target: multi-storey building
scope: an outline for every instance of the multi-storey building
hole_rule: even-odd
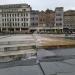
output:
[[[33,32],[37,30],[39,23],[38,19],[39,11],[33,10],[31,12],[31,16],[29,17],[31,17],[29,30],[31,32]]]
[[[68,11],[64,12],[63,7],[58,7],[54,10],[56,11],[49,10],[38,12],[40,11],[32,10],[33,9],[29,6],[31,5],[25,4],[11,4],[7,5],[0,5],[0,32],[9,33],[24,33],[35,32],[33,31],[38,30],[40,32],[46,33],[50,32],[48,33],[57,32],[61,32],[59,33],[63,32],[63,29],[66,28],[67,28],[72,31],[75,31],[75,11]]]
[[[49,32],[50,33],[51,32],[53,27],[54,27],[54,19],[55,15],[54,17],[55,13],[55,12],[51,10],[47,10],[45,11],[41,11],[39,14],[39,27],[41,27],[40,31],[45,32]]]
[[[0,5],[0,31],[3,32],[11,32],[13,33],[18,32],[16,33],[20,32],[18,33],[23,32],[28,32],[28,29],[30,25],[30,13],[31,9],[30,5],[26,4],[13,4],[9,5]]]
[[[55,23],[54,27],[56,31],[57,29],[57,32],[62,32],[63,30],[63,24],[64,26],[63,20],[64,10],[63,12],[63,7],[57,7],[55,10]]]
[[[46,15],[44,11],[41,11],[39,14],[39,26],[41,26],[45,25]]]
[[[75,11],[74,10],[71,10],[64,12],[64,30],[65,28],[67,32],[67,30],[75,32]]]
[[[49,10],[50,12],[45,11],[47,12],[41,11],[39,14],[39,26],[44,26],[42,25],[48,26],[49,26],[49,27],[54,25],[54,15],[55,15],[54,11]]]

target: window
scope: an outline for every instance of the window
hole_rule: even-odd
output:
[[[24,15],[25,17],[25,14]]]
[[[59,23],[59,25],[62,25],[62,23]]]
[[[13,20],[14,22],[14,19]]]
[[[14,27],[14,22],[13,25]]]
[[[30,24],[33,26],[34,26],[34,23]]]
[[[22,25],[23,27],[23,22]]]
[[[4,23],[1,24],[4,26]]]
[[[28,21],[28,18],[26,18],[26,21]]]
[[[21,10],[25,12],[27,10],[25,9]]]
[[[56,23],[57,26],[61,26],[63,24],[61,23]]]
[[[2,17],[4,17],[4,14],[2,14]]]
[[[37,27],[38,25],[38,23],[34,23],[36,24]]]
[[[6,22],[5,25],[6,27]]]
[[[7,18],[9,16],[7,13]]]
[[[28,26],[28,23],[25,24]]]
[[[25,22],[25,17],[24,20]]]
[[[39,20],[42,22],[42,19]]]
[[[28,13],[26,13],[26,16],[28,16]]]
[[[31,19],[34,20],[34,17]]]
[[[17,15],[19,18],[19,13]]]
[[[10,16],[11,18],[11,13]]]
[[[15,16],[16,18],[16,13]]]
[[[11,15],[14,17],[14,14]]]
[[[11,19],[10,20],[11,22]]]
[[[44,22],[45,20],[46,19],[41,20]]]
[[[62,21],[62,18],[57,18],[56,21]]]
[[[8,23],[10,24],[10,27],[12,27],[12,23]]]
[[[19,22],[18,25],[19,27]]]
[[[59,14],[56,14],[56,16],[61,16],[60,12]]]
[[[6,22],[6,19],[5,20]]]
[[[38,17],[36,17],[36,20],[38,20]]]
[[[1,20],[4,21],[4,19]]]
[[[19,22],[19,17],[18,20]]]
[[[6,18],[6,13],[5,16]]]
[[[15,23],[15,26],[17,26],[17,23]]]
[[[21,21],[23,21],[23,18],[21,18]]]
[[[24,22],[24,28],[26,24]]]
[[[16,22],[16,17],[15,20]]]

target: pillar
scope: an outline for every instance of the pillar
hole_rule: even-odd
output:
[[[21,29],[20,27],[20,31],[21,33]]]
[[[2,29],[1,27],[1,31],[2,33]]]

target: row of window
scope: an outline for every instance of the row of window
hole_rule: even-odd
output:
[[[23,27],[28,26],[28,23],[20,23],[22,24],[18,23],[2,23],[2,26],[11,26],[9,27],[16,26],[25,26]]]
[[[36,18],[32,17],[31,20],[38,20],[38,17],[34,17]]]
[[[61,11],[59,12],[63,11],[63,8],[56,8],[56,11]]]
[[[31,26],[38,26],[38,23],[31,23]]]
[[[61,13],[57,13],[56,16],[62,16],[62,14]]]
[[[60,18],[56,18],[56,21],[62,21],[64,19]]]
[[[16,26],[28,26],[28,23],[20,23],[22,24],[18,23],[2,23],[2,26],[11,26],[9,27]],[[31,26],[38,26],[38,23],[31,23]]]
[[[18,12],[18,9],[3,9],[2,12]],[[22,9],[23,12],[26,12],[26,9]],[[15,7],[14,6],[14,8],[15,8]]]
[[[40,22],[44,22],[46,20],[41,18],[40,21]]]
[[[2,22],[7,21],[28,21],[28,18],[21,18],[21,20],[19,18],[11,19],[5,19],[7,18],[1,20],[4,21]]]
[[[7,14],[3,13],[2,16],[3,17],[19,17],[24,16],[28,16],[28,13],[24,14],[26,13],[10,13],[12,14],[8,13],[10,14],[6,13]]]
[[[63,24],[61,23],[56,23],[56,26],[61,26]]]
[[[75,25],[65,25],[63,26],[75,27]]]
[[[67,19],[63,21],[67,22],[75,22],[75,20]]]

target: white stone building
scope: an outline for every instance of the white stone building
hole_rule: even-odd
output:
[[[28,29],[30,25],[30,11],[32,10],[30,6],[31,5],[25,4],[11,4],[9,5],[0,5],[0,31],[3,32],[15,33],[19,33],[23,32],[21,33],[25,32],[23,33],[28,32]]]
[[[64,26],[63,21],[63,13],[64,15],[63,7],[57,7],[55,10],[55,24],[54,28],[58,31],[62,32],[63,28],[63,24]]]

